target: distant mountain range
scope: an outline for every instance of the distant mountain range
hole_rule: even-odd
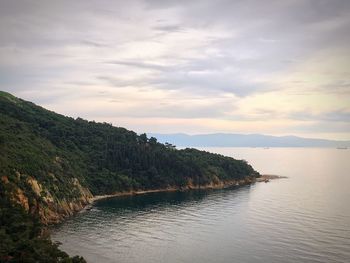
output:
[[[220,133],[210,134],[190,135],[181,133],[171,134],[158,134],[156,133],[147,135],[155,137],[162,143],[168,142],[180,147],[252,147],[325,147],[346,148],[350,148],[350,141],[341,141],[321,139],[304,138],[295,136],[274,136],[258,134],[234,134]]]

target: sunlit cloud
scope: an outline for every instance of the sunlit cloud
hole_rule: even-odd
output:
[[[350,2],[341,0],[329,1],[305,0],[267,1],[263,4],[259,0],[241,1],[129,1],[127,5],[121,1],[95,1],[0,1],[0,89],[69,116],[109,122],[141,132],[172,132],[203,133],[216,132],[261,133],[280,135],[291,134],[314,137],[350,139],[349,117],[350,109],[350,34]]]

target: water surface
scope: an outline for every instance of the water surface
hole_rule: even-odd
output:
[[[350,150],[302,148],[202,148],[208,151],[220,153],[248,161],[261,173],[284,175],[289,178],[232,189],[149,194],[130,197],[122,197],[99,201],[91,210],[79,214],[53,229],[52,239],[63,243],[61,248],[72,255],[78,254],[84,256],[88,262],[120,262],[124,263],[145,262],[223,263],[236,262],[241,263],[248,262],[350,262]]]

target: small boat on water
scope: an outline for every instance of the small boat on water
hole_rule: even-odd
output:
[[[337,147],[337,149],[345,150],[349,148],[347,147]]]

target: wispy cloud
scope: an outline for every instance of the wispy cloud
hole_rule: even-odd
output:
[[[312,0],[261,1],[256,0],[240,1],[221,0],[175,1],[138,0],[129,1],[127,6],[121,1],[34,1],[14,1],[0,1],[0,88],[64,114],[114,122],[141,131],[156,132],[165,130],[196,133],[209,132],[261,132],[275,134],[295,133],[302,134],[309,132],[313,136],[330,136],[349,139],[350,131],[348,126],[350,107],[350,34],[350,2],[345,0],[324,1]],[[330,131],[331,124],[337,128]]]

